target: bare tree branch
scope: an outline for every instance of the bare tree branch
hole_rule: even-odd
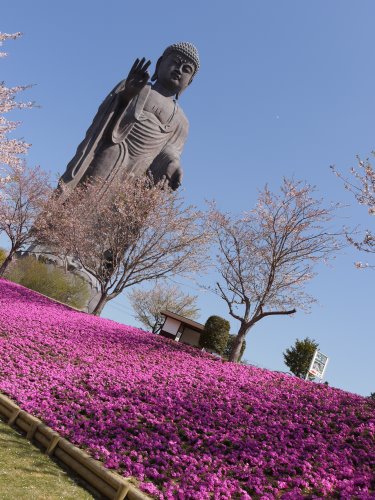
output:
[[[375,216],[375,171],[368,158],[364,161],[357,157],[357,168],[351,168],[350,172],[354,180],[350,180],[344,176],[333,166],[331,168],[337,177],[343,181],[345,189],[352,193],[359,204],[367,207],[368,215]],[[372,230],[367,229],[361,241],[356,240],[350,233],[346,232],[347,241],[359,251],[372,254],[375,253],[375,235]],[[370,268],[375,269],[375,265],[367,263],[357,262],[355,264],[357,268]],[[375,156],[374,151],[371,155]]]

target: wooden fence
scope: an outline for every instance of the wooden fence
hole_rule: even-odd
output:
[[[4,395],[0,394],[0,415],[11,425],[26,433],[27,439],[32,440],[42,448],[48,456],[54,456],[69,469],[82,478],[95,490],[103,497],[112,500],[150,500],[150,497],[144,494],[138,489],[127,479],[107,469],[100,463],[62,437],[56,432],[44,424],[41,420],[24,411],[12,401]]]

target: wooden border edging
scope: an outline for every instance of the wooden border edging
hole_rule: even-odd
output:
[[[94,459],[44,424],[42,421],[23,410],[10,399],[6,396],[0,393],[0,416],[4,417],[9,425],[13,426],[25,432],[27,439],[32,440],[45,449],[45,453],[50,456],[54,455],[57,459],[83,479],[98,492],[106,498],[113,500],[149,500],[152,498],[142,492],[128,480],[118,474],[107,469],[98,461]]]

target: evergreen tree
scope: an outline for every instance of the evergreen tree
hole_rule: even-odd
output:
[[[311,363],[313,357],[316,350],[319,346],[315,340],[306,337],[305,339],[301,340],[296,339],[294,346],[287,349],[283,354],[285,363],[293,374],[301,378],[305,378]]]

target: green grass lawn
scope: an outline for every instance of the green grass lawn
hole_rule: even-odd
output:
[[[60,499],[85,500],[94,498],[91,494],[78,485],[54,462],[13,429],[0,420],[0,500],[24,499],[33,500],[55,500]]]

